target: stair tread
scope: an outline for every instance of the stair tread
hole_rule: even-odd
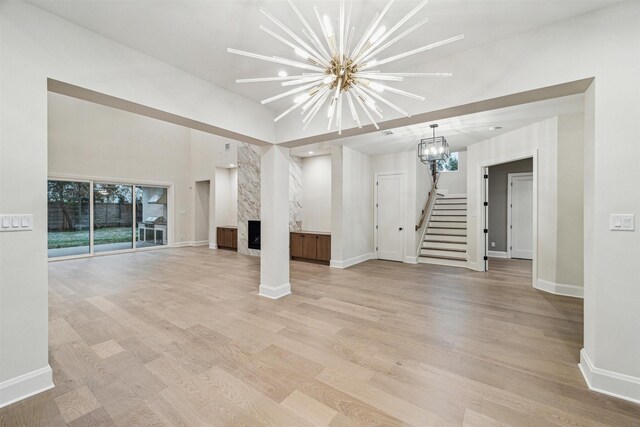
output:
[[[451,220],[430,220],[430,222],[440,222],[457,223],[465,223],[468,221]]]
[[[464,227],[450,227],[434,226],[430,226],[427,228],[436,229],[450,229],[461,230],[465,230],[468,228]]]
[[[448,251],[449,252],[462,252],[466,253],[466,248],[464,249],[455,249],[447,248],[427,247],[421,247],[421,249],[428,250]]]

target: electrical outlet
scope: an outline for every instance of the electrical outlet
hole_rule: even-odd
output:
[[[491,242],[491,247],[495,247],[495,242]]]

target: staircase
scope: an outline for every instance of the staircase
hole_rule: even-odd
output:
[[[466,267],[467,255],[467,201],[466,196],[446,196],[438,195],[429,220],[418,260],[423,263],[453,266]]]

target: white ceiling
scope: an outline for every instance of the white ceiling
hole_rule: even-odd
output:
[[[436,131],[436,136],[444,136],[450,145],[452,151],[463,151],[470,145],[514,130],[545,119],[559,115],[576,113],[584,111],[584,94],[570,96],[520,105],[512,107],[466,115],[437,121],[438,127]],[[340,139],[329,142],[300,147],[292,149],[292,154],[301,157],[316,155],[329,154],[332,145],[344,145],[371,156],[409,151],[415,150],[420,139],[432,136],[432,130],[428,127],[432,122],[392,129],[393,134],[387,135],[378,132]],[[495,126],[501,126],[499,130],[489,130]]]
[[[284,0],[170,0],[27,0],[32,4],[104,36],[131,47],[248,98],[258,101],[282,91],[278,83],[240,85],[234,82],[236,78],[272,76],[283,68],[291,74],[294,70],[268,63],[227,53],[226,48],[231,47],[271,56],[294,57],[292,50],[259,29],[260,24],[276,29],[260,11],[261,6],[299,33],[302,26]],[[387,51],[390,55],[463,33],[466,39],[396,62],[393,67],[419,67],[425,71],[444,72],[448,70],[430,70],[427,63],[431,59],[446,56],[538,27],[612,4],[615,0],[432,0],[418,15],[430,17],[428,23]],[[386,0],[355,0],[353,5],[357,35],[364,31],[374,13],[384,7]],[[302,1],[295,2],[317,32],[318,25],[311,8],[317,4],[321,12],[336,15],[338,2],[334,0]],[[394,3],[382,24],[391,25],[418,4],[418,0],[399,0]],[[286,100],[269,105],[278,110],[286,104]],[[419,17],[414,17],[410,23],[416,22]]]

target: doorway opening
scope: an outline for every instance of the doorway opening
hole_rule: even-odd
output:
[[[483,167],[484,198],[483,203],[484,208],[485,264],[485,271],[489,271],[490,266],[498,268],[511,268],[530,271],[533,276],[536,252],[537,218],[536,206],[537,194],[537,189],[535,177],[535,162],[534,157],[528,157]]]
[[[209,228],[210,198],[210,180],[195,181],[195,202],[194,223],[195,227],[194,234],[194,245],[205,245],[209,243],[209,237],[210,233]]]

